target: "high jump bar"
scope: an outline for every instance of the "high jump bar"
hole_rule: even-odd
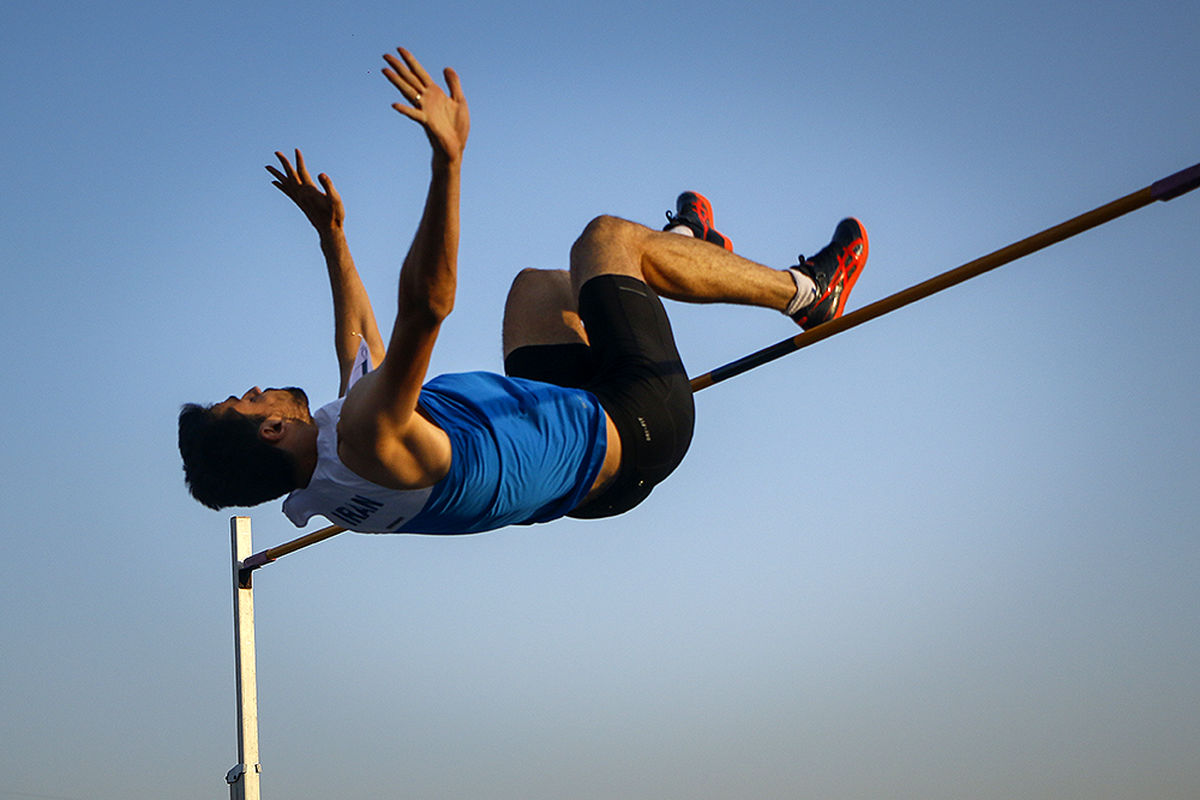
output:
[[[691,380],[692,391],[696,392],[910,304],[1143,207],[1155,201],[1167,201],[1200,187],[1200,162],[1164,178],[1144,188],[941,274],[880,300],[708,372]],[[248,557],[242,563],[238,582],[248,587],[252,571],[283,556],[345,532],[345,527],[331,525]]]
[[[929,279],[911,287],[720,367],[691,380],[692,391],[700,390],[871,320],[1083,232],[1150,204],[1154,201],[1168,201],[1200,186],[1200,163],[1160,180],[1142,189]]]

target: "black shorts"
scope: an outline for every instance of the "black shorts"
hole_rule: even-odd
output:
[[[669,321],[659,298],[644,282],[624,275],[603,275],[590,279],[580,290],[579,311],[591,345],[575,344],[530,345],[516,349],[505,360],[506,374],[589,391],[596,395],[616,427],[622,443],[622,461],[613,482],[600,496],[572,511],[568,516],[593,519],[621,514],[637,505],[680,464],[691,442],[694,425],[693,394],[675,344]]]

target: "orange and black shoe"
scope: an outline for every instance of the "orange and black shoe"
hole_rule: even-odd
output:
[[[666,212],[668,223],[663,230],[682,225],[692,230],[695,238],[705,240],[732,252],[732,242],[714,229],[714,218],[711,205],[707,198],[695,192],[688,191],[677,196],[676,213]]]
[[[847,299],[867,260],[869,248],[866,230],[858,220],[848,217],[837,225],[831,242],[810,259],[799,256],[800,264],[788,269],[807,277],[816,285],[816,300],[789,314],[802,328],[807,329],[840,316],[843,312]]]

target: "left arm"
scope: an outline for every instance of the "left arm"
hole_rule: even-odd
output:
[[[399,48],[400,58],[389,54],[384,74],[408,102],[392,104],[398,112],[422,125],[432,148],[432,173],[423,216],[400,272],[397,315],[383,363],[357,384],[342,409],[339,450],[346,465],[366,479],[398,488],[428,486],[444,475],[450,464],[449,440],[443,432],[415,411],[441,324],[453,307],[456,288],[461,162],[469,130],[469,114],[457,74],[447,67],[444,74],[449,94],[443,92],[409,51]]]

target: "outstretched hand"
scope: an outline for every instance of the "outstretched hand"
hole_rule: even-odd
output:
[[[382,71],[408,103],[392,103],[395,110],[423,126],[435,153],[456,163],[461,157],[468,137],[470,124],[468,106],[457,74],[452,68],[445,68],[443,72],[449,96],[442,90],[412,54],[404,48],[397,48],[400,59],[390,53],[382,56],[389,66]]]
[[[283,166],[283,172],[269,165],[265,167],[276,179],[271,183],[278,188],[298,206],[319,233],[340,229],[344,222],[345,213],[341,198],[334,187],[330,178],[323,172],[316,177],[325,191],[318,187],[307,170],[300,149],[295,149],[296,164],[294,168],[285,155],[277,150],[275,154]]]

